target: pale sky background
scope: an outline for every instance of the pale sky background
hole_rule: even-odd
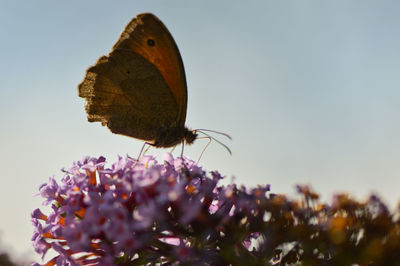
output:
[[[227,176],[226,183],[235,175],[235,182],[246,185],[271,184],[272,192],[293,195],[295,184],[310,184],[329,201],[335,192],[350,192],[359,199],[364,199],[372,192],[376,192],[393,207],[399,199],[400,175],[400,1],[343,0],[327,1],[232,1],[213,0],[201,1],[136,1],[70,0],[0,1],[0,149],[1,181],[0,206],[0,244],[14,253],[17,258],[22,256],[35,258],[30,242],[33,228],[30,223],[30,211],[41,206],[42,199],[32,196],[41,184],[55,173],[59,180],[63,176],[59,170],[86,155],[96,156],[104,155],[111,164],[119,154],[137,156],[142,145],[141,141],[113,134],[99,124],[87,122],[83,100],[77,96],[77,86],[84,77],[85,70],[103,54],[107,54],[130,19],[140,12],[153,12],[164,22],[177,42],[186,68],[188,90],[187,127],[219,130],[231,134],[234,141],[224,141],[233,151],[232,157],[215,142],[207,149],[200,163],[206,170],[217,170]],[[197,160],[206,140],[199,140],[185,150],[185,155]],[[163,154],[162,150],[150,149],[149,154]]]

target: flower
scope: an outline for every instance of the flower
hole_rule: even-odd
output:
[[[206,177],[206,172],[192,161],[173,158],[172,154],[166,154],[164,163],[159,165],[154,156],[144,156],[137,162],[129,157],[121,157],[109,168],[105,168],[105,157],[96,158],[86,157],[76,162],[68,169],[62,169],[66,173],[59,184],[53,175],[46,184],[40,185],[39,194],[45,199],[44,204],[52,204],[52,212],[46,216],[38,208],[32,212],[31,216],[35,231],[32,240],[35,250],[44,257],[49,248],[59,253],[49,261],[61,264],[79,264],[96,261],[100,263],[109,262],[111,257],[116,261],[133,261],[138,253],[149,256],[143,253],[144,248],[160,249],[170,245],[176,251],[176,245],[181,246],[181,250],[189,250],[186,238],[182,233],[188,231],[188,224],[202,215],[203,209],[205,197],[212,198],[217,181],[223,178],[214,172],[212,178]],[[177,256],[175,251],[170,254]]]
[[[145,264],[174,265],[246,265],[291,264],[326,265],[363,264],[388,265],[400,260],[398,249],[400,245],[400,208],[393,216],[377,196],[373,196],[366,202],[360,203],[346,195],[337,195],[331,206],[319,203],[319,195],[306,186],[298,186],[297,190],[301,196],[301,200],[291,200],[283,195],[271,194],[269,185],[250,188],[233,184],[223,185],[219,184],[223,177],[217,171],[207,172],[193,161],[166,154],[163,163],[159,163],[154,156],[144,156],[138,161],[129,157],[118,157],[117,161],[107,168],[105,157],[86,157],[73,163],[69,169],[63,169],[64,175],[59,182],[53,175],[45,184],[40,186],[38,195],[44,197],[44,204],[52,206],[47,215],[39,209],[32,211],[31,218],[34,229],[32,240],[35,251],[44,258],[50,249],[58,254],[47,260],[46,265],[141,265]]]

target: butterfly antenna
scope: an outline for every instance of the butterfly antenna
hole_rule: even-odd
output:
[[[212,132],[215,133],[220,134],[230,139],[232,139],[229,135],[225,133],[212,130],[202,129],[196,129],[195,131],[203,134],[208,138],[209,138],[211,142],[211,139],[215,141],[225,148],[229,153],[230,154],[232,155],[232,152],[227,145],[226,145],[217,139],[206,133],[204,131]],[[206,148],[208,146],[207,144]]]
[[[209,132],[210,132],[222,135],[226,137],[231,140],[232,140],[232,137],[229,135],[223,132],[213,130],[207,129],[195,129],[195,131],[198,131],[204,134],[205,134],[204,131]],[[216,140],[215,138],[212,139]]]

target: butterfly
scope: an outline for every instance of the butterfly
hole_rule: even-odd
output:
[[[187,105],[187,88],[184,68],[181,56],[177,46],[172,36],[164,25],[155,15],[148,13],[138,15],[130,21],[121,34],[118,40],[108,55],[100,57],[95,64],[87,69],[85,77],[78,87],[78,95],[86,100],[85,108],[87,113],[89,122],[101,122],[102,126],[107,126],[111,132],[143,140],[156,147],[171,147],[183,142],[190,144],[194,142],[198,135],[196,130],[190,130],[185,125]]]

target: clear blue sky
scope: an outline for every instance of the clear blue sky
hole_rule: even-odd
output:
[[[108,1],[96,0],[42,1],[0,1],[0,148],[1,177],[0,182],[1,242],[19,256],[33,254],[30,244],[32,229],[29,218],[30,211],[41,205],[41,199],[32,197],[40,184],[46,181],[51,174],[62,176],[59,170],[86,155],[105,155],[110,163],[119,155],[137,156],[142,141],[111,134],[105,127],[87,122],[83,100],[77,96],[77,86],[83,78],[86,69],[100,56],[108,53],[126,24],[139,12],[153,12],[166,24],[179,46],[186,69],[189,97],[186,123],[189,127],[219,130],[232,135],[233,141],[227,143],[234,153],[231,157],[217,142],[210,145],[200,163],[208,170],[218,170],[227,177],[227,182],[235,175],[235,182],[251,186],[268,183],[275,193],[293,194],[295,184],[311,184],[329,201],[334,192],[347,191],[363,200],[370,192],[378,192],[392,207],[399,199],[400,175],[400,1],[343,0],[327,1],[172,1]],[[207,141],[200,140],[184,151],[186,155],[196,160]],[[148,152],[161,154],[165,151],[152,149]]]

